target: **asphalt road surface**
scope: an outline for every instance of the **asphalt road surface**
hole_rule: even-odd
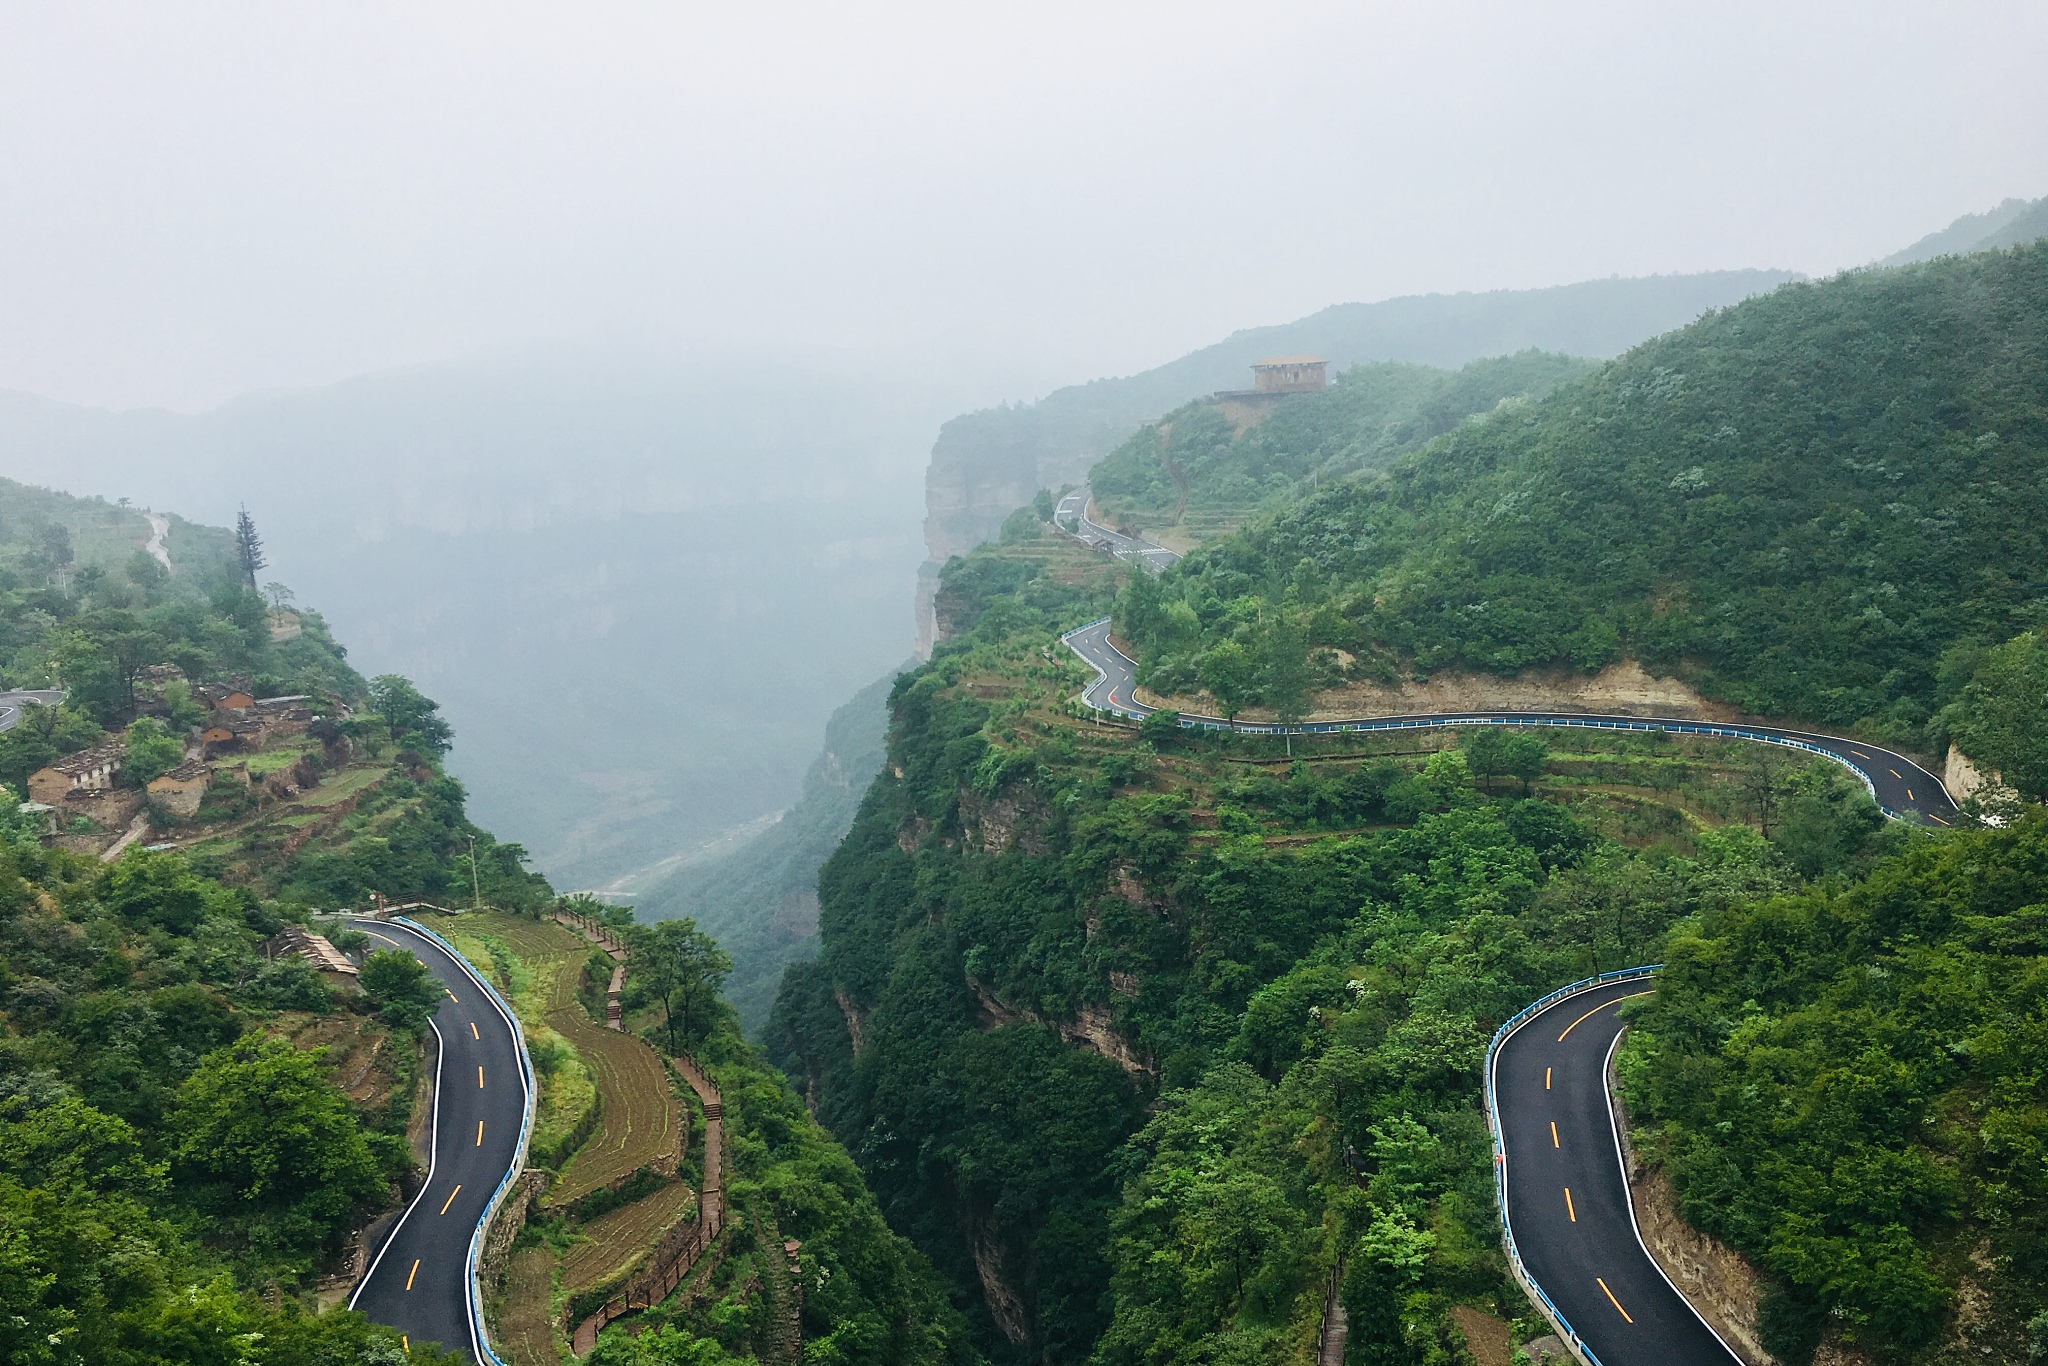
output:
[[[1619,981],[1565,998],[1525,1021],[1495,1052],[1492,1077],[1505,1157],[1507,1222],[1528,1272],[1604,1366],[1729,1366],[1738,1360],[1674,1289],[1645,1251],[1635,1231],[1606,1084],[1607,1061],[1624,1028],[1618,1016],[1622,1003],[1654,989],[1648,980]]]
[[[21,721],[23,705],[41,705],[54,706],[62,702],[64,695],[62,690],[46,690],[14,691],[0,692],[0,732],[11,730]]]
[[[449,1350],[479,1356],[469,1305],[468,1258],[472,1237],[490,1200],[515,1160],[527,1103],[525,1077],[513,1028],[497,1003],[457,957],[428,936],[395,923],[353,918],[350,925],[370,935],[375,949],[404,949],[419,958],[441,983],[446,995],[432,1025],[439,1041],[433,1124],[433,1159],[428,1181],[385,1240],[348,1305],[404,1333],[409,1343],[434,1342]]]
[[[1182,557],[1177,553],[1140,538],[1129,536],[1100,525],[1089,518],[1088,512],[1092,499],[1091,491],[1085,485],[1062,499],[1055,510],[1054,524],[1088,544],[1120,558],[1134,560],[1156,575]]]
[[[1441,728],[1446,726],[1492,724],[1519,726],[1659,730],[1775,744],[1836,759],[1865,779],[1879,805],[1894,816],[1940,825],[1951,825],[1957,807],[1939,779],[1904,756],[1861,741],[1764,725],[1708,722],[1688,719],[1517,710],[1411,714],[1299,724],[1292,733],[1311,734],[1350,731]],[[1099,674],[1083,692],[1082,699],[1089,706],[1139,719],[1155,710],[1135,700],[1135,664],[1109,641],[1107,619],[1071,631],[1061,639]],[[1247,733],[1281,734],[1278,725],[1244,723],[1237,728]],[[1227,724],[1218,718],[1189,715],[1183,719],[1218,726]]]

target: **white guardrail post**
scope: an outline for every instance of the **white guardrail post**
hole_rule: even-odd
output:
[[[521,1129],[514,1159],[473,1231],[466,1264],[469,1309],[474,1346],[480,1359],[495,1366],[508,1366],[489,1344],[480,1280],[480,1261],[486,1235],[508,1192],[523,1171],[536,1110],[536,1082],[527,1045],[517,1015],[489,981],[451,943],[431,929],[401,915],[393,919],[437,942],[462,964],[467,974],[485,990],[510,1026],[520,1060],[525,1098]]]
[[[1563,1314],[1528,1273],[1519,1252],[1508,1216],[1507,1191],[1507,1161],[1494,1084],[1494,1071],[1498,1050],[1510,1035],[1533,1016],[1561,1000],[1612,982],[1645,979],[1660,970],[1662,963],[1607,972],[1563,986],[1524,1008],[1498,1028],[1489,1043],[1485,1059],[1484,1101],[1492,1144],[1497,1206],[1502,1224],[1503,1245],[1513,1276],[1562,1338],[1587,1366],[1604,1366],[1596,1354],[1584,1344]]]

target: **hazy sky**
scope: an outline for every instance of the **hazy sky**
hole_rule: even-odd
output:
[[[1149,366],[1243,325],[1287,319],[1342,300],[1714,267],[1781,266],[1817,273],[1868,260],[2003,197],[2048,194],[2048,5],[1261,4],[525,5],[15,4],[0,10],[0,386],[107,405],[207,406],[239,392],[508,347],[567,345],[828,355],[887,369],[923,364],[1021,398],[1053,383]]]

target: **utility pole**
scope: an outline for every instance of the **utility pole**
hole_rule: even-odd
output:
[[[472,911],[480,910],[480,881],[474,848],[475,836],[468,837],[469,849],[469,855],[472,867],[473,894]]]

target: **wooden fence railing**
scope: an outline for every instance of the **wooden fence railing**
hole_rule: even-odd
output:
[[[629,1281],[623,1291],[586,1317],[575,1329],[571,1348],[579,1358],[594,1348],[598,1335],[607,1324],[630,1313],[653,1307],[675,1291],[724,1228],[726,1211],[723,1189],[723,1096],[690,1055],[680,1053],[672,1059],[677,1070],[699,1098],[706,1116],[703,1183],[700,1189],[696,1216],[672,1227],[659,1242],[641,1271]]]
[[[616,1031],[623,1030],[623,1010],[621,1001],[629,949],[607,926],[586,916],[571,911],[555,910],[550,917],[558,923],[575,930],[587,940],[605,951],[615,961],[607,991],[607,1027]]]

